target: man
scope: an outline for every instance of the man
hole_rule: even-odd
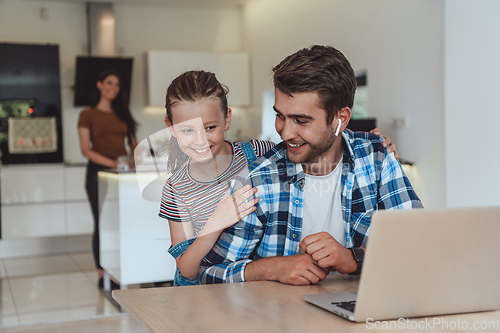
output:
[[[365,133],[354,133],[345,129],[350,119],[356,85],[354,73],[345,56],[333,47],[313,46],[290,55],[274,68],[276,129],[283,141],[264,156],[250,165],[250,180],[258,191],[256,195],[260,200],[256,207],[256,211],[223,232],[215,246],[203,261],[200,276],[202,283],[211,283],[271,280],[300,285],[316,283],[324,279],[330,270],[354,274],[360,273],[372,215],[377,209],[406,209],[423,207],[393,153],[387,154],[381,137]]]

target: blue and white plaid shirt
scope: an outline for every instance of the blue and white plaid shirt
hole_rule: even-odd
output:
[[[253,260],[266,257],[295,255],[299,253],[299,245],[302,227],[303,209],[303,190],[305,179],[301,164],[293,163],[287,159],[285,143],[281,143],[249,166],[252,185],[258,189],[256,196],[260,199],[256,211],[223,232],[213,248],[202,261],[200,269],[200,283],[244,282],[245,265]],[[344,140],[344,150],[341,180],[342,187],[341,198],[342,211],[345,223],[346,247],[366,246],[372,216],[375,211],[381,209],[402,209],[421,208],[422,204],[393,153],[388,154],[382,144],[383,138],[368,133],[345,130],[342,135]]]

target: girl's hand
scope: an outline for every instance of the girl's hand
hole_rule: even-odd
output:
[[[385,136],[381,133],[380,129],[376,128],[372,130],[371,129],[370,133],[380,136],[384,138],[383,145],[387,149],[387,153],[389,154],[393,152],[396,159],[399,159],[399,156],[396,145],[393,143],[391,137],[387,136]]]
[[[258,203],[259,199],[253,197],[257,190],[249,185],[246,185],[229,195],[229,189],[222,198],[212,216],[208,220],[200,235],[220,231],[233,225],[246,216],[255,211],[255,205]]]

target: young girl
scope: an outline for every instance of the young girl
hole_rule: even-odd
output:
[[[198,274],[201,261],[214,245],[223,229],[231,226],[255,210],[258,199],[252,198],[256,190],[248,185],[244,186],[230,195],[228,191],[231,181],[246,170],[249,163],[266,153],[274,144],[270,142],[252,139],[248,142],[227,142],[224,137],[224,131],[229,128],[231,120],[231,110],[228,106],[226,96],[227,92],[212,73],[201,71],[189,71],[174,79],[167,90],[165,124],[172,128],[172,133],[177,151],[170,151],[168,164],[172,174],[164,187],[159,215],[169,221],[172,244],[169,252],[176,259],[177,269],[173,285],[182,285],[199,284]],[[394,147],[389,147],[388,151],[394,151]],[[390,146],[390,138],[385,144]]]
[[[181,157],[171,161],[176,152],[171,152],[169,163],[174,169],[163,190],[160,212],[161,217],[168,219],[173,247],[168,251],[175,257],[178,268],[173,285],[199,284],[197,277],[201,260],[212,248],[223,229],[227,228],[255,210],[256,199],[252,197],[256,190],[247,185],[229,195],[228,190],[232,179],[245,170],[249,163],[269,150],[273,144],[265,141],[254,140],[242,143],[225,141],[224,132],[229,128],[231,120],[231,110],[228,106],[226,97],[227,91],[217,80],[213,73],[201,71],[190,71],[179,76],[172,82],[167,91],[165,124],[171,127]]]

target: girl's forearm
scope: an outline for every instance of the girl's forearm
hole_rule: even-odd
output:
[[[198,274],[201,261],[208,253],[212,248],[217,240],[222,230],[216,232],[212,232],[198,237],[189,247],[177,260],[177,264],[179,269],[183,276],[189,279],[195,279]]]
[[[183,276],[189,279],[193,279],[197,277],[199,271],[201,260],[207,255],[214,245],[222,232],[225,228],[237,222],[238,218],[229,216],[220,203],[213,215],[209,218],[193,243],[189,247],[177,260],[177,264]],[[234,205],[233,201],[229,201],[230,209]],[[225,203],[224,199],[220,202]]]

